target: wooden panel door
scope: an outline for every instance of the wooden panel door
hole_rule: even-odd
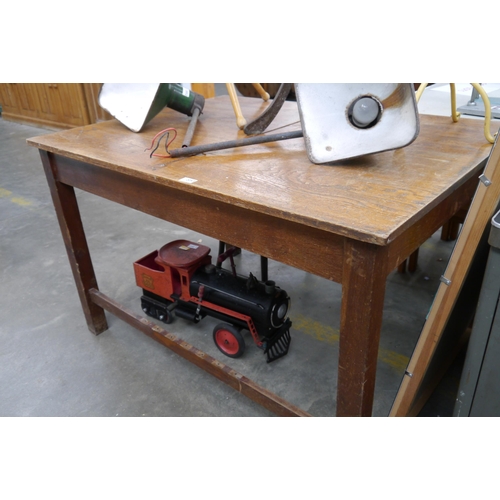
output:
[[[68,84],[64,83],[7,83],[0,85],[0,104],[2,104],[2,115],[5,119],[36,124],[58,129],[91,124],[83,84],[75,83]]]
[[[41,107],[38,117],[40,121],[65,128],[90,124],[89,116],[82,84],[49,83],[47,84],[31,84],[32,92],[37,93]]]
[[[7,119],[20,119],[24,118],[31,119],[37,119],[39,112],[40,104],[37,93],[32,91],[31,85],[12,83],[0,84],[0,103],[2,106],[2,115]]]

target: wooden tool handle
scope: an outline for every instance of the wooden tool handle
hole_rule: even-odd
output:
[[[252,83],[252,85],[254,88],[259,94],[264,101],[268,101],[270,98],[270,96],[261,85],[260,83]]]
[[[226,87],[231,101],[236,118],[237,125],[239,129],[243,129],[247,123],[242,113],[239,103],[234,83],[226,83]]]

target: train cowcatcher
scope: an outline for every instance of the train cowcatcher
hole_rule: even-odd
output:
[[[274,281],[260,281],[251,273],[247,276],[238,275],[234,266],[233,253],[235,248],[231,247],[217,258],[217,264],[213,265],[209,247],[186,240],[174,240],[133,263],[137,286],[142,287],[141,307],[146,314],[168,324],[172,322],[175,316],[197,323],[207,315],[223,321],[213,329],[213,339],[217,347],[224,355],[234,358],[242,356],[245,350],[245,342],[241,330],[248,330],[256,346],[263,349],[267,363],[278,359],[287,354],[291,341],[290,331],[291,321],[288,316],[290,305],[290,298],[285,290],[276,285]],[[221,264],[228,257],[231,261],[231,270],[224,269]]]

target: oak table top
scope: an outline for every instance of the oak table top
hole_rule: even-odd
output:
[[[148,149],[155,134],[168,127],[175,128],[179,133],[170,148],[179,148],[190,118],[166,108],[139,133],[131,132],[115,120],[31,138],[28,143],[37,148],[162,184],[230,204],[378,245],[386,245],[438,203],[467,178],[470,173],[489,153],[491,146],[484,138],[481,121],[461,117],[458,123],[452,123],[451,118],[426,115],[420,116],[420,133],[415,142],[404,148],[325,165],[315,165],[309,161],[303,138],[212,152],[194,157],[172,159],[149,157]],[[204,144],[242,138],[246,135],[237,128],[228,97],[207,99],[191,145]],[[300,130],[297,103],[287,101],[266,133]],[[266,105],[257,99],[243,98],[239,102],[248,121],[260,114]]]

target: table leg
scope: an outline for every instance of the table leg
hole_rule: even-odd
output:
[[[385,248],[356,241],[346,241],[342,287],[342,301],[340,330],[338,384],[337,395],[337,416],[371,416],[373,403],[379,342],[382,319],[387,272],[386,274]]]
[[[90,331],[96,335],[105,331],[108,327],[105,315],[104,309],[92,302],[89,292],[90,289],[98,289],[95,275],[80,215],[77,201],[73,187],[59,182],[56,178],[55,169],[51,162],[51,155],[45,151],[40,150],[41,158],[50,191],[73,274],[84,313]]]

